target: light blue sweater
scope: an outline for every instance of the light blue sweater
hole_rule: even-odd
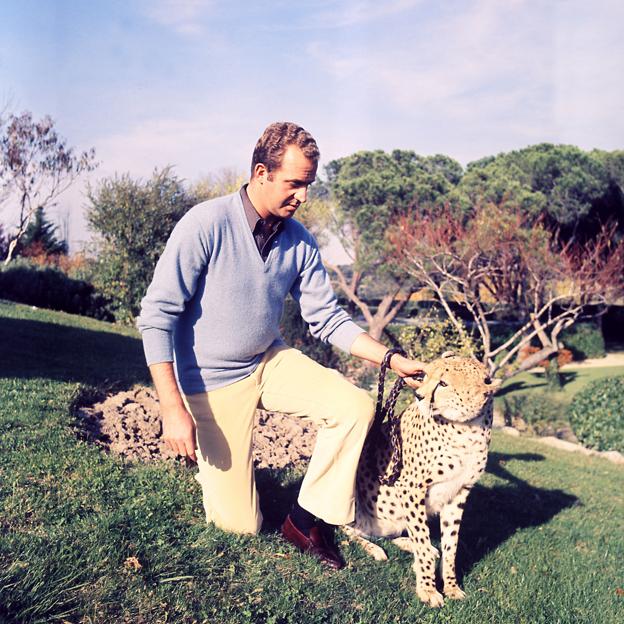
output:
[[[156,267],[153,279],[142,302],[142,308],[137,324],[141,332],[148,365],[175,360],[176,375],[183,393],[190,394],[211,390],[239,381],[252,373],[269,347],[283,341],[279,331],[279,324],[285,299],[289,292],[299,302],[304,320],[309,324],[312,335],[349,353],[353,340],[363,332],[338,305],[313,236],[297,221],[288,218],[273,244],[266,261],[262,260],[245,215],[239,192],[196,205],[177,224]]]

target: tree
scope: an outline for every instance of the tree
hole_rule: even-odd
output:
[[[194,197],[197,203],[218,197],[238,191],[245,182],[245,175],[236,169],[230,168],[225,168],[217,173],[210,173],[202,177],[190,187],[189,194]]]
[[[68,251],[67,241],[62,239],[57,239],[57,227],[50,221],[45,216],[43,207],[39,206],[35,212],[34,218],[29,224],[15,249],[15,253],[25,256],[43,254],[47,256],[54,255],[66,255]]]
[[[10,115],[0,127],[0,201],[16,203],[19,209],[18,227],[10,239],[5,264],[9,263],[21,237],[23,236],[37,209],[51,206],[57,196],[68,188],[82,172],[94,170],[95,165],[95,154],[93,149],[77,155],[56,132],[52,119],[48,115],[35,123],[30,112],[25,112],[18,116]]]
[[[361,311],[368,325],[369,333],[379,340],[384,329],[396,316],[418,286],[418,281],[396,267],[392,260],[392,249],[388,244],[386,233],[389,223],[416,205],[427,206],[453,195],[462,174],[462,167],[451,159],[441,155],[422,157],[411,151],[395,150],[389,154],[380,150],[358,152],[350,156],[330,162],[326,169],[328,179],[327,184],[334,200],[335,212],[330,227],[353,261],[352,274],[348,274],[342,267],[325,262],[326,266],[334,275],[341,290]],[[381,302],[374,313],[362,297],[362,290],[374,284],[382,287]]]
[[[586,152],[574,146],[544,143],[482,159],[469,164],[459,187],[470,199],[472,205],[481,202],[490,202],[518,207],[532,221],[540,220],[551,231],[557,231],[559,239],[563,242],[574,240],[582,243],[599,234],[603,225],[608,222],[615,222],[619,233],[624,233],[624,197],[622,190],[624,169],[622,152]]]
[[[413,215],[401,217],[389,234],[397,262],[407,273],[426,284],[457,328],[464,330],[459,311],[467,313],[478,333],[482,346],[482,360],[493,374],[502,369],[504,377],[530,368],[546,358],[553,359],[559,349],[558,338],[562,330],[572,325],[585,312],[597,313],[624,293],[624,243],[613,238],[614,226],[604,228],[592,241],[584,244],[557,241],[541,222],[533,222],[521,208],[492,204],[478,205],[467,221],[453,213],[447,206],[436,215]],[[494,347],[488,322],[496,316],[518,320],[520,325],[504,343]],[[532,340],[537,340],[542,348],[514,367],[509,366],[522,348]]]
[[[90,203],[86,214],[89,225],[99,235],[96,243],[97,261],[95,267],[94,285],[111,300],[110,310],[119,321],[131,322],[140,310],[140,302],[151,280],[155,266],[176,223],[195,202],[195,198],[188,193],[180,180],[167,168],[155,171],[149,181],[133,180],[128,174],[104,179],[94,188],[89,187],[88,196]]]

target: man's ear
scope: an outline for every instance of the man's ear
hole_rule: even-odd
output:
[[[268,179],[268,170],[264,164],[265,163],[257,163],[254,167],[253,174],[253,178],[257,180],[259,183],[263,183],[264,181]]]

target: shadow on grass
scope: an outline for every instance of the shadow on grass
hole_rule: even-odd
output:
[[[263,516],[263,532],[270,533],[278,530],[296,499],[300,488],[303,476],[284,478],[284,472],[270,469],[256,469],[256,483],[260,501],[260,505]]]
[[[492,487],[476,485],[468,499],[461,527],[457,558],[457,570],[460,581],[482,558],[502,544],[519,530],[545,524],[563,510],[578,504],[578,498],[559,490],[550,490],[534,487],[505,469],[506,461],[544,461],[545,457],[536,453],[508,454],[490,452],[486,472],[507,481],[507,485],[496,485]],[[302,477],[284,479],[281,472],[266,469],[256,470],[257,485],[264,519],[263,532],[270,533],[277,531],[296,498],[301,483]],[[436,518],[431,524],[431,538],[438,543],[440,538],[439,524]]]
[[[548,388],[548,383],[543,373],[531,373],[532,377],[538,382],[528,383],[527,381],[520,379],[506,385],[497,391],[496,396],[498,397],[502,397],[513,392],[528,390],[544,389]],[[563,387],[572,382],[578,377],[578,373],[575,371],[562,371],[560,374]]]
[[[537,454],[507,454],[492,452],[488,456],[487,472],[507,481],[507,485],[496,485],[492,487],[476,485],[468,499],[461,527],[457,559],[458,579],[462,579],[476,563],[521,529],[545,524],[562,511],[580,503],[577,498],[560,490],[548,490],[535,487],[511,474],[505,467],[505,463],[510,460],[529,461],[544,461],[544,456]]]
[[[496,396],[499,397],[521,390],[543,386],[547,384],[533,385],[528,385],[525,381],[519,380],[504,386],[496,392]]]
[[[2,349],[0,360],[0,377],[26,379],[46,379],[95,385],[118,385],[120,389],[139,383],[149,383],[149,372],[145,363],[140,339],[110,332],[87,329],[28,319],[16,319],[3,317],[0,323],[0,342]]]

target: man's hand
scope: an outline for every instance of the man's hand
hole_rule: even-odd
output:
[[[379,365],[381,364],[388,349],[389,348],[366,333],[362,333],[356,337],[351,347],[351,354]],[[411,360],[398,354],[394,354],[391,358],[390,362],[390,366],[400,377],[404,378],[406,384],[413,388],[418,388],[423,382],[411,377],[420,373],[422,377],[426,371],[426,364],[416,360]]]
[[[395,354],[391,357],[390,364],[391,369],[404,379],[406,385],[416,389],[420,387],[423,382],[422,378],[426,371],[426,364],[417,360],[412,360],[402,356],[399,354]]]
[[[195,424],[191,415],[186,408],[175,379],[172,362],[160,362],[149,366],[159,399],[163,430],[163,438],[167,446],[177,454],[186,456],[196,462],[196,455]]]
[[[183,406],[177,406],[170,408],[161,407],[161,414],[163,430],[163,439],[168,447],[174,452],[180,455],[187,456],[196,463],[197,461],[195,450],[196,449],[195,432],[195,424],[191,415]]]

